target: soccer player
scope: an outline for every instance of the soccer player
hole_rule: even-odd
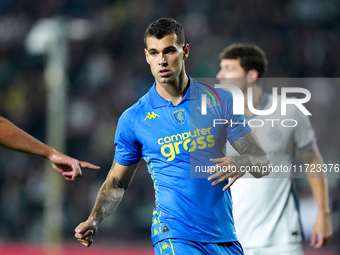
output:
[[[67,180],[72,181],[76,178],[82,175],[81,167],[82,168],[99,169],[100,167],[94,165],[87,162],[78,161],[77,159],[72,158],[57,151],[43,143],[34,138],[27,133],[17,127],[7,119],[0,116],[0,145],[10,149],[18,151],[36,155],[44,157],[50,161],[54,169],[59,173]]]
[[[116,209],[131,181],[141,158],[145,160],[154,184],[155,198],[151,230],[151,236],[156,254],[243,254],[242,248],[237,240],[233,223],[231,198],[227,179],[239,174],[226,171],[203,176],[215,180],[211,183],[205,178],[190,178],[191,168],[198,165],[207,166],[216,165],[209,160],[218,157],[221,162],[220,166],[265,165],[269,163],[269,157],[260,146],[249,126],[235,125],[221,125],[213,128],[213,119],[229,118],[239,122],[240,115],[232,115],[232,94],[220,89],[219,94],[210,86],[199,83],[187,76],[184,64],[189,55],[189,45],[185,43],[183,27],[176,21],[169,18],[162,18],[150,24],[145,33],[145,56],[155,80],[154,86],[137,103],[123,113],[118,122],[115,138],[116,149],[114,161],[106,180],[100,189],[93,209],[87,220],[79,224],[75,231],[75,236],[84,246],[90,246],[101,222]],[[201,97],[206,91],[214,96],[217,103],[209,109],[209,114],[202,116],[200,107]],[[242,156],[232,157],[224,157],[226,138]],[[259,178],[267,174],[262,172],[253,175]]]
[[[300,226],[297,207],[292,193],[292,182],[290,178],[276,178],[271,172],[269,178],[260,179],[240,178],[231,188],[234,205],[234,211],[235,225],[239,239],[244,249],[246,255],[285,254],[290,255],[303,254],[302,245],[302,231]],[[220,56],[220,70],[217,76],[221,83],[230,82],[239,87],[244,94],[245,110],[246,115],[252,120],[281,119],[280,113],[275,112],[272,116],[255,115],[249,110],[248,101],[248,87],[252,87],[252,98],[254,109],[265,110],[272,106],[273,96],[262,91],[262,82],[257,79],[264,77],[267,69],[267,60],[264,52],[258,46],[246,44],[233,44],[223,50]],[[261,127],[254,127],[253,129],[264,149],[271,156],[271,166],[286,166],[292,164],[296,147],[301,153],[304,163],[317,165],[323,163],[316,141],[315,135],[309,119],[296,107],[287,112],[285,119],[295,119],[299,124],[295,127],[284,127],[276,121],[273,127],[271,122]],[[324,246],[332,234],[332,229],[330,221],[330,212],[328,201],[327,183],[325,178],[313,178],[308,174],[308,180],[317,205],[317,217],[311,237],[310,246],[317,248]],[[238,155],[231,145],[227,145],[227,155]]]

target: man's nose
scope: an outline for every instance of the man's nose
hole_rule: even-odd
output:
[[[223,77],[221,69],[217,74],[216,77],[218,79],[224,78]]]
[[[160,54],[159,65],[166,66],[167,64],[167,62],[163,54]]]

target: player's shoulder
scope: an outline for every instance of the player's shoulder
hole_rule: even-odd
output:
[[[223,101],[226,100],[232,100],[232,94],[230,91],[220,88],[216,88],[215,85],[212,85],[207,83],[195,81],[196,82],[195,85],[198,90],[199,94],[207,93],[208,94],[212,97],[214,98],[216,97],[221,100]]]
[[[139,114],[143,114],[143,111],[144,113],[146,109],[144,108],[149,108],[151,107],[150,104],[149,92],[143,96],[134,104],[123,112],[119,119],[121,120],[125,120],[131,122],[137,118],[135,117]]]
[[[216,88],[216,86],[212,84],[196,81],[195,82],[196,86],[201,89],[208,89],[212,92],[215,92],[223,94],[230,95],[230,96],[232,95],[230,91],[220,88]]]
[[[303,119],[308,118],[308,115],[305,115],[298,106],[294,103],[292,103],[293,101],[298,100],[298,98],[293,96],[284,98],[280,95],[277,95],[277,101],[272,94],[268,94],[269,99],[268,102],[268,107],[272,105],[274,103],[273,100],[275,100],[278,104],[278,110],[279,108],[281,113],[282,111],[282,107],[283,105],[286,109],[285,110],[286,114],[285,116],[286,118],[299,119]],[[282,101],[285,100],[285,102]],[[289,100],[289,104],[288,102]]]

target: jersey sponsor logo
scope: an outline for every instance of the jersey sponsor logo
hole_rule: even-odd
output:
[[[148,112],[148,113],[144,120],[145,121],[148,119],[152,120],[150,119],[155,119],[156,117],[160,117],[157,113],[156,115],[153,111],[152,113]]]
[[[187,117],[186,112],[184,108],[179,108],[181,109],[178,109],[174,111],[172,112],[174,113],[172,113],[175,120],[178,124],[183,126],[185,124]]]
[[[171,161],[175,159],[176,155],[177,155],[185,151],[192,152],[198,149],[204,149],[208,147],[212,148],[215,144],[214,135],[212,135],[210,131],[212,127],[207,127],[209,128],[204,128],[200,129],[198,128],[194,130],[173,135],[158,139],[158,144],[161,145],[161,154],[168,160],[166,161]]]

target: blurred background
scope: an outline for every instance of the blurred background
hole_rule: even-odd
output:
[[[187,41],[190,45],[190,55],[186,62],[187,73],[192,77],[215,77],[219,69],[219,54],[228,44],[243,42],[258,44],[266,53],[269,63],[268,77],[322,77],[335,78],[340,76],[340,9],[338,0],[261,0],[257,1],[195,0],[170,1],[106,0],[0,0],[0,114],[33,136],[73,157],[101,166],[101,171],[84,170],[82,178],[70,183],[62,181],[54,187],[49,180],[60,178],[56,175],[48,177],[45,173],[50,171],[44,159],[0,148],[0,248],[10,244],[17,247],[23,244],[33,244],[52,243],[48,238],[48,201],[59,195],[60,209],[56,221],[60,228],[60,236],[54,237],[65,245],[72,244],[77,245],[73,229],[82,221],[86,220],[93,206],[97,192],[104,180],[112,163],[114,152],[113,142],[118,117],[151,87],[154,80],[145,60],[143,38],[145,30],[151,22],[161,17],[173,17],[184,26]],[[129,254],[142,254],[143,249],[152,254],[150,228],[154,198],[153,185],[144,163],[141,162],[139,169],[119,208],[101,227],[94,243],[97,248],[112,245],[123,247],[118,254],[122,254],[130,247],[138,247],[138,251]],[[325,162],[340,163],[340,139],[337,131],[340,124],[339,87],[326,84],[314,84],[311,88],[311,95],[318,98],[315,109],[322,118],[311,118]],[[334,235],[331,244],[322,250],[312,251],[306,243],[306,254],[340,254],[340,246],[338,242],[340,235],[340,179],[330,179],[329,185]],[[305,179],[298,179],[296,183],[299,191],[304,228],[308,237],[315,216],[312,212],[315,205]],[[327,128],[323,123],[332,123]]]

